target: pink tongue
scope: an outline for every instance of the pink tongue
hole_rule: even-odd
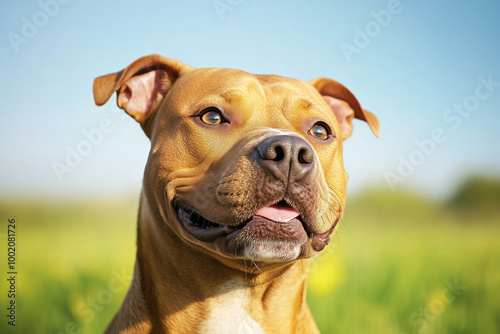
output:
[[[300,215],[297,211],[290,207],[282,206],[283,207],[268,206],[260,209],[254,214],[271,220],[281,222],[285,222],[291,219],[295,218]]]

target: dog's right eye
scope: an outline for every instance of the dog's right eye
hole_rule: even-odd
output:
[[[210,125],[217,125],[222,123],[225,121],[219,110],[213,107],[212,107],[203,111],[201,115],[200,116],[200,120],[204,123]]]
[[[321,140],[326,140],[331,136],[329,128],[327,125],[321,122],[317,122],[309,131],[309,134]]]

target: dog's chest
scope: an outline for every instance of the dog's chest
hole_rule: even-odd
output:
[[[201,325],[199,332],[201,334],[231,334],[236,333],[247,334],[264,334],[263,330],[257,322],[250,316],[246,310],[247,304],[249,299],[245,294],[245,284],[243,280],[239,279],[233,279],[222,285],[220,287],[214,296],[210,300],[211,311],[207,319]]]

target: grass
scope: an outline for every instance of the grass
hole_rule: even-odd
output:
[[[389,207],[368,198],[352,203],[343,227],[338,231],[335,246],[312,266],[309,283],[309,303],[322,333],[383,333],[387,334],[420,333],[500,333],[500,300],[496,297],[500,291],[500,236],[499,215],[491,219],[465,221],[441,208],[417,198],[398,196],[399,209],[391,211]],[[330,271],[333,284],[329,285],[322,274]],[[372,194],[383,199],[383,203],[392,203],[384,194]]]
[[[470,215],[465,218],[452,209],[408,194],[390,194],[372,192],[358,198],[350,200],[345,218],[325,252],[311,264],[307,299],[322,333],[376,333],[393,334],[432,333],[500,333],[500,242],[500,213],[482,217]],[[130,280],[135,253],[135,235],[137,202],[134,198],[115,202],[48,203],[44,202],[7,203],[0,204],[1,233],[5,233],[8,218],[15,217],[17,221],[17,326],[13,329],[6,325],[6,317],[2,314],[0,333],[101,333],[121,304]],[[2,278],[0,306],[5,310],[7,288]],[[6,252],[6,239],[2,237],[2,252]],[[7,272],[5,259],[3,269]]]

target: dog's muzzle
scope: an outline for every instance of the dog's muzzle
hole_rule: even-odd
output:
[[[229,224],[208,220],[187,201],[176,197],[173,204],[181,223],[187,232],[198,241],[217,244],[216,248],[224,253],[237,256],[266,259],[294,260],[304,253],[307,241],[315,251],[321,251],[329,242],[329,235],[332,230],[321,234],[314,234],[308,228],[307,220],[312,216],[313,204],[317,199],[314,192],[316,181],[313,176],[316,162],[314,151],[307,141],[297,136],[289,135],[276,135],[264,139],[254,146],[246,156],[256,164],[261,176],[246,203],[240,209]],[[241,180],[235,179],[233,184],[242,184]],[[230,203],[221,203],[221,205],[230,205]]]

